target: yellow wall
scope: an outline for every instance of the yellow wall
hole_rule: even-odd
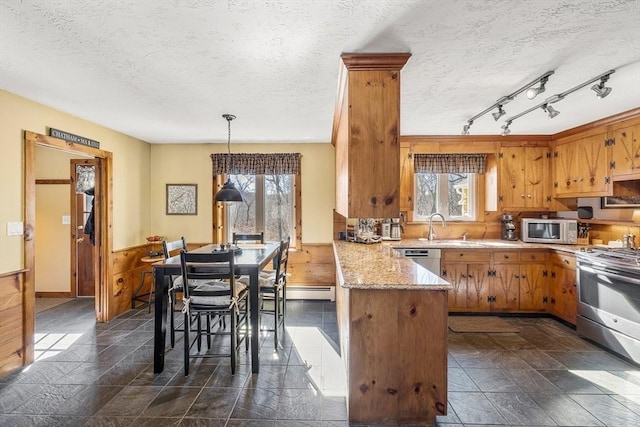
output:
[[[144,243],[144,237],[150,234],[149,218],[150,206],[150,144],[90,122],[70,115],[4,91],[0,91],[0,273],[14,271],[23,268],[23,236],[6,236],[7,222],[16,222],[23,221],[24,192],[23,187],[23,131],[27,130],[44,134],[48,133],[48,127],[53,127],[99,141],[102,149],[113,153],[113,249],[116,250]],[[36,244],[38,230],[36,228]]]
[[[212,238],[212,198],[212,165],[210,157],[211,153],[226,152],[226,144],[168,144],[153,144],[151,150],[151,204],[154,208],[151,212],[151,234],[161,235],[171,241],[184,236],[188,242],[210,242]],[[233,153],[253,153],[298,152],[302,154],[302,243],[328,243],[332,241],[333,211],[335,196],[335,162],[333,145],[326,143],[292,143],[280,144],[276,143],[262,144],[236,143],[231,146]],[[198,184],[198,212],[196,216],[166,215],[166,183],[175,184]]]

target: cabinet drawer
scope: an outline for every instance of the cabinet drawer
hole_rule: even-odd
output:
[[[552,262],[555,265],[574,270],[576,269],[576,259],[574,255],[557,253],[553,255]]]
[[[518,252],[514,251],[494,251],[493,254],[493,261],[497,263],[503,263],[518,262],[520,261]]]
[[[546,252],[544,251],[526,251],[520,253],[520,261],[523,262],[545,262],[546,258]]]
[[[443,256],[444,260],[448,262],[490,262],[491,253],[484,251],[467,251],[445,250]]]

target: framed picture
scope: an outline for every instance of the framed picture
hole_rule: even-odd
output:
[[[601,208],[640,208],[640,196],[615,196],[611,197],[605,197],[601,198]]]
[[[166,184],[166,215],[197,215],[197,184]]]

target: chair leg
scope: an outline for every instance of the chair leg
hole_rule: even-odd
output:
[[[236,315],[232,310],[230,315],[231,321],[230,320],[231,326],[231,369],[232,375],[235,374],[237,359],[237,320]]]
[[[245,325],[245,352],[247,352],[248,354],[249,348],[249,342],[250,338],[249,329],[249,325],[250,321],[249,316],[249,297],[245,302],[245,315],[244,319]]]
[[[206,321],[207,325],[207,348],[208,350],[211,349],[211,334],[210,336],[211,328],[211,315],[209,314],[208,313]]]
[[[170,317],[170,338],[171,348],[174,348],[175,344],[175,292],[171,291],[169,292],[171,292]]]
[[[201,352],[201,330],[202,332],[201,325],[201,317],[199,313],[197,316],[197,324],[196,322],[197,330],[196,332],[197,336],[197,348],[198,352]]]
[[[185,324],[184,331],[184,368],[185,376],[188,376],[189,372],[189,354],[190,340],[189,336],[190,328],[190,317],[189,313],[184,313],[184,326]]]
[[[278,337],[278,330],[280,310],[279,308],[280,304],[279,297],[279,291],[276,286],[274,290],[274,348],[277,350],[279,346]]]

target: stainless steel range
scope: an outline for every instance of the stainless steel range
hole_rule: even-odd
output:
[[[640,364],[640,250],[623,248],[587,248],[577,254],[577,272],[578,304],[577,333],[598,343],[630,360]]]

